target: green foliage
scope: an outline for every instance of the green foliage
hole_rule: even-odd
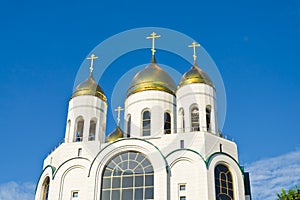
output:
[[[285,189],[282,189],[280,195],[278,192],[277,196],[277,200],[300,200],[300,188],[299,186],[295,186],[292,190],[291,188],[287,193]]]

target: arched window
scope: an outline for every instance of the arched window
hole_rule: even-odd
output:
[[[199,111],[198,107],[194,106],[193,108],[192,106],[191,113],[191,131],[200,131],[199,115]]]
[[[44,200],[48,200],[49,190],[50,178],[47,176],[44,181],[42,185],[42,193],[41,197],[43,197],[40,199]]]
[[[220,164],[216,166],[214,172],[215,170],[215,184],[216,196],[216,200],[232,200],[234,199],[233,184],[232,175],[230,171],[227,166],[223,165],[224,164]]]
[[[96,130],[96,121],[95,120],[91,120],[90,123],[89,133],[89,137],[88,140],[90,141],[94,141],[95,140]]]
[[[77,121],[75,133],[75,142],[79,142],[83,140],[83,136],[84,120],[82,119],[81,119],[77,120]]]
[[[66,138],[68,141],[69,143],[69,138],[71,137],[70,134],[71,120],[68,120],[67,123],[67,128],[66,132],[67,130],[66,135],[67,138]]]
[[[185,132],[185,125],[184,112],[183,108],[180,108],[179,111],[179,116],[178,120],[179,126],[179,132]]]
[[[127,136],[129,139],[131,132],[131,115],[129,115],[127,119]]]
[[[150,136],[151,132],[151,115],[150,111],[147,111],[147,110],[143,112],[142,117],[142,135],[145,136]]]
[[[211,130],[211,107],[212,106],[208,105],[206,107],[206,123],[207,131],[210,132]]]
[[[164,115],[164,134],[171,134],[171,117],[169,113],[167,112],[165,112]]]
[[[133,200],[150,199],[154,199],[154,173],[152,165],[148,159],[142,154],[137,152],[129,151],[116,156],[105,166],[102,178],[101,199],[104,200]]]

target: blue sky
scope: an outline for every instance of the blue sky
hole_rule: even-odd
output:
[[[68,101],[71,95],[76,74],[82,62],[94,47],[109,37],[123,31],[134,28],[152,26],[169,28],[186,34],[200,42],[216,63],[223,78],[227,96],[227,115],[223,132],[234,137],[238,145],[241,164],[257,170],[253,165],[260,161],[269,161],[291,153],[294,159],[299,161],[300,121],[300,61],[299,57],[300,35],[300,4],[297,0],[277,1],[177,1],[86,1],[13,1],[3,0],[0,4],[0,111],[1,142],[0,189],[1,196],[1,185],[16,183],[21,185],[35,184],[42,170],[42,161],[53,148],[63,139],[67,112]],[[122,56],[110,66],[100,84],[109,98],[112,91],[111,76],[115,80],[132,67],[149,62],[149,51],[141,50]],[[164,51],[158,54],[158,60],[183,73],[189,68],[189,64]],[[111,114],[108,118],[108,133],[115,127]],[[295,179],[300,184],[300,172],[296,172]],[[119,46],[114,46],[108,51],[112,51]]]

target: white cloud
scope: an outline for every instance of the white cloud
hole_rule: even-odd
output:
[[[300,150],[294,151],[283,155],[271,158],[263,159],[246,165],[246,171],[250,171],[250,175],[252,198],[254,200],[272,200],[276,199],[276,194],[281,191],[282,188],[289,189],[293,188],[296,185],[300,185]]]
[[[34,200],[35,186],[35,184],[27,182],[25,183],[8,182],[0,185],[0,200]]]

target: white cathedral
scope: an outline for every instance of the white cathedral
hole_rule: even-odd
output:
[[[51,153],[47,157],[44,161],[43,169],[36,188],[35,200],[165,200],[251,200],[249,174],[239,165],[237,146],[234,142],[224,138],[218,130],[216,99],[216,91],[213,83],[207,74],[197,66],[195,48],[199,45],[193,42],[194,54],[194,65],[182,76],[181,80],[177,86],[170,76],[157,63],[155,58],[154,39],[160,37],[153,33],[149,38],[153,40],[151,63],[135,75],[128,87],[127,94],[124,104],[124,130],[119,126],[121,106],[119,108],[118,125],[115,130],[106,137],[106,122],[108,102],[102,89],[93,78],[93,62],[97,57],[93,55],[87,59],[91,60],[90,75],[86,80],[77,86],[70,99],[69,104],[64,142]]]

